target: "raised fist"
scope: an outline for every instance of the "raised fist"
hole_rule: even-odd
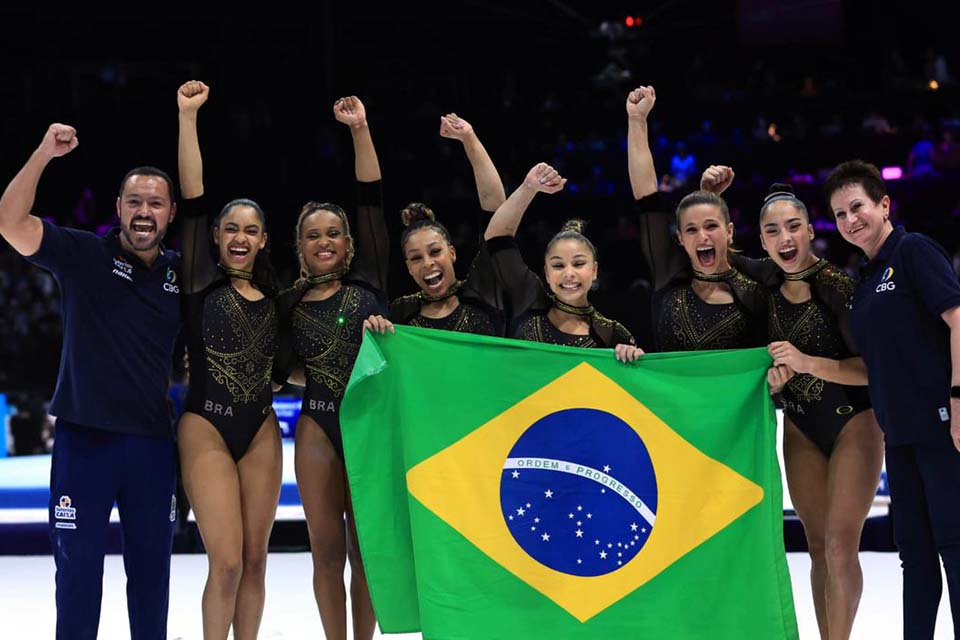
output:
[[[567,180],[561,177],[557,171],[551,166],[545,163],[539,163],[530,170],[524,180],[524,184],[538,192],[550,194],[556,193],[562,190],[566,184]]]
[[[183,83],[178,90],[177,95],[178,108],[181,113],[195,113],[206,101],[209,95],[209,87],[202,82],[193,80]]]
[[[333,106],[333,110],[336,120],[349,126],[354,127],[360,127],[366,123],[365,109],[363,104],[360,99],[355,96],[349,96],[338,99]]]
[[[447,138],[456,139],[461,141],[473,133],[472,125],[464,119],[460,118],[454,112],[440,117],[440,135]]]
[[[626,108],[628,117],[646,119],[653,107],[656,101],[656,96],[654,86],[640,86],[629,93],[626,102]]]
[[[719,195],[723,193],[733,182],[735,175],[731,167],[720,165],[711,165],[706,169],[702,175],[700,183],[700,189],[706,191]]]
[[[78,146],[79,142],[76,130],[72,126],[56,123],[50,125],[40,145],[38,150],[49,158],[55,158],[65,155],[70,152]]]

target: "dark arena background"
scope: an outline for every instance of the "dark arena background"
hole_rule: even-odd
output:
[[[355,199],[350,137],[332,115],[332,102],[343,94],[362,97],[382,169],[387,218],[391,234],[391,298],[416,290],[399,254],[400,208],[412,201],[426,202],[450,230],[465,272],[486,221],[478,206],[473,176],[458,142],[438,136],[439,116],[453,111],[471,123],[499,169],[508,195],[536,162],[549,162],[569,181],[562,195],[536,200],[517,236],[529,265],[542,265],[542,249],[567,217],[583,217],[599,252],[600,280],[590,300],[607,316],[624,322],[644,348],[651,346],[649,275],[637,249],[639,231],[627,174],[625,97],[639,84],[656,86],[657,104],[650,118],[650,141],[662,188],[674,203],[698,185],[701,172],[712,163],[735,169],[735,184],[724,194],[736,225],[735,245],[749,256],[762,256],[757,225],[759,206],[771,182],[789,182],[810,210],[817,253],[856,276],[861,253],[841,239],[821,190],[824,176],[840,162],[858,157],[881,167],[892,199],[894,222],[937,239],[960,270],[960,51],[955,8],[946,3],[818,0],[689,2],[595,1],[344,3],[321,0],[301,9],[265,5],[255,10],[157,5],[115,10],[0,9],[4,35],[0,68],[0,173],[4,185],[15,175],[53,121],[76,126],[81,145],[75,152],[50,164],[43,175],[33,212],[65,226],[104,232],[117,223],[114,204],[121,177],[131,167],[150,163],[177,175],[177,86],[191,78],[205,81],[212,94],[199,119],[207,191],[217,205],[238,197],[253,198],[267,210],[272,258],[284,285],[295,280],[294,225],[301,204],[308,200],[332,201],[352,210]],[[53,569],[47,535],[49,456],[56,430],[47,410],[57,377],[62,342],[57,284],[50,275],[26,262],[0,238],[0,476],[0,636],[9,615],[24,634],[44,635],[53,617]],[[870,616],[899,606],[899,566],[892,543],[889,500],[883,481],[860,546],[880,558],[867,583],[854,637],[872,637]],[[292,440],[285,440],[284,486],[270,551],[298,552],[300,567],[270,555],[278,570],[297,573],[310,617],[308,540],[292,472]],[[199,637],[199,596],[205,565],[196,555],[190,595],[171,603],[171,637]],[[790,553],[801,636],[816,637],[804,553]],[[203,551],[195,523],[184,508],[174,550],[187,555]],[[297,386],[277,394],[278,414],[289,436],[299,407]],[[803,532],[788,502],[784,505],[786,550],[805,551]],[[122,585],[104,594],[104,611],[116,609],[118,636],[124,633]],[[183,401],[183,363],[176,359],[170,404],[178,411]],[[270,619],[270,572],[264,633],[275,627],[275,637],[302,637]],[[167,246],[180,247],[176,221],[166,237]],[[108,582],[123,570],[108,557]],[[119,525],[113,525],[112,552],[119,550]],[[105,612],[101,637],[111,637]],[[306,627],[319,634],[319,618]]]

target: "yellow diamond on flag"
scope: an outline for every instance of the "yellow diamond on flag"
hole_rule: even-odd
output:
[[[406,473],[409,493],[488,556],[583,623],[646,583],[763,501],[763,489],[725,465],[701,453],[619,385],[584,362],[559,377],[445,449],[421,462]],[[515,475],[526,469],[544,469],[577,476],[600,491],[610,491],[629,503],[648,536],[637,552],[633,541],[624,541],[619,552],[612,542],[594,540],[604,561],[609,557],[610,570],[594,575],[580,575],[550,567],[522,547],[507,521],[527,517],[522,504],[518,513],[505,516],[501,502],[501,483],[507,468]],[[645,445],[655,478],[656,508],[652,509],[615,478],[616,472],[592,467],[577,459],[577,450],[570,451],[565,460],[510,456],[515,446],[532,425],[550,416],[570,410],[589,410],[612,416],[627,425]],[[536,530],[540,522],[530,518],[524,520],[525,534],[538,544],[561,543],[548,532]],[[570,521],[584,522],[587,515],[570,511]]]

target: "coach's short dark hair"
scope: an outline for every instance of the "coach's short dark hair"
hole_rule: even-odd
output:
[[[828,203],[834,193],[849,185],[860,185],[871,200],[876,203],[888,194],[880,171],[875,165],[859,160],[851,160],[841,164],[832,171],[824,182],[824,192]]]
[[[153,176],[163,179],[167,184],[171,202],[176,202],[177,198],[173,181],[166,172],[156,167],[150,166],[142,166],[129,170],[121,182],[119,191],[119,195],[122,197],[125,187],[130,178],[135,175],[142,176]]]

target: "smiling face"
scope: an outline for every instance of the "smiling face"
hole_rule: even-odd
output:
[[[430,297],[443,296],[456,280],[454,266],[456,259],[455,249],[438,230],[428,226],[410,233],[403,247],[405,260],[408,271],[422,291]]]
[[[219,225],[214,231],[214,242],[219,246],[219,259],[221,264],[230,268],[249,272],[253,270],[254,262],[259,251],[266,245],[267,237],[260,216],[253,207],[246,205],[235,205],[220,218]]]
[[[726,221],[720,208],[712,204],[695,204],[683,210],[679,217],[678,226],[679,239],[693,266],[698,271],[709,274],[722,273],[730,268],[727,257],[729,247],[733,240],[733,224]]]
[[[347,264],[352,251],[352,239],[347,235],[342,218],[330,210],[319,209],[304,216],[301,223],[298,241],[298,248],[303,266],[310,275],[322,275],[343,269]]]
[[[168,183],[159,176],[134,174],[128,178],[116,203],[117,212],[121,225],[121,241],[129,251],[137,253],[149,253],[156,249],[163,238],[175,214],[175,208]]]
[[[811,243],[814,237],[814,231],[805,214],[788,200],[777,200],[767,206],[761,218],[761,242],[770,257],[784,272],[793,273],[802,271],[810,266],[816,261],[816,257],[812,254]]]
[[[570,305],[583,307],[588,305],[587,296],[598,274],[598,265],[591,250],[584,242],[574,239],[560,239],[548,247],[544,269],[549,288],[558,299]]]
[[[892,226],[889,221],[890,207],[890,197],[885,195],[877,202],[872,200],[860,183],[850,183],[836,190],[830,195],[830,207],[834,214],[838,229],[845,240],[863,250],[865,254],[871,258],[877,254]]]

